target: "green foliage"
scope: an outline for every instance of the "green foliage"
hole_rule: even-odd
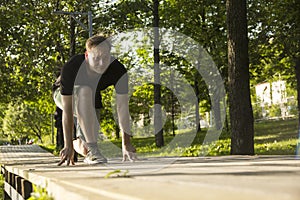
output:
[[[272,117],[277,117],[281,116],[281,110],[280,105],[277,105],[273,104],[273,105],[269,107],[269,116]]]
[[[58,69],[69,59],[70,38],[69,16],[53,14],[54,10],[86,12],[91,9],[93,16],[93,27],[94,33],[101,32],[116,34],[130,29],[148,27],[152,27],[152,0],[123,0],[113,4],[102,1],[58,1],[47,0],[39,1],[22,0],[24,1],[0,1],[0,36],[3,40],[0,45],[0,126],[3,126],[4,115],[7,111],[8,105],[15,105],[15,101],[20,98],[27,102],[23,109],[32,116],[36,112],[43,116],[45,125],[40,126],[42,134],[50,134],[50,118],[49,114],[54,112],[54,104],[51,96],[51,87]],[[299,4],[294,0],[281,1],[251,0],[248,4],[248,21],[251,86],[261,82],[270,81],[278,79],[287,80],[293,90],[296,91],[293,66],[295,60],[299,59]],[[160,2],[159,12],[160,16],[160,26],[172,29],[191,37],[201,44],[211,55],[222,75],[223,79],[227,82],[227,50],[225,1],[214,0],[210,1],[188,0],[166,0]],[[193,87],[199,89],[200,111],[205,112],[210,110],[211,104],[206,84],[189,62],[170,53],[161,51],[161,63],[171,67],[170,69],[178,71]],[[135,88],[130,101],[130,112],[135,123],[143,118],[145,125],[150,123],[149,111],[153,106],[153,89],[150,84]],[[141,71],[145,66],[153,65],[153,54],[140,47],[136,52],[129,52],[125,55],[117,55],[128,69],[134,69],[134,80],[138,80]],[[103,92],[103,102],[105,109],[102,114],[101,129],[110,137],[119,130],[113,117],[114,112],[111,106],[112,90]],[[76,39],[76,53],[82,53],[84,49],[84,43],[89,33],[76,23],[75,35]],[[167,115],[166,130],[171,129],[170,112],[171,104],[165,103],[170,101],[170,90],[162,89],[163,105]],[[289,107],[290,113],[297,114],[297,104],[295,100]],[[78,19],[87,24],[87,16],[78,16]],[[254,110],[254,116],[259,117],[259,105]],[[180,115],[179,109],[175,109],[175,116]],[[173,104],[178,108],[176,99]],[[33,130],[32,125],[26,129]],[[0,134],[4,134],[2,127]],[[296,93],[290,96],[296,97]]]
[[[44,96],[48,96],[52,90],[50,90],[53,80],[53,74],[56,70],[55,68],[59,65],[58,54],[55,48],[56,43],[59,43],[59,22],[55,20],[52,13],[54,4],[49,1],[26,1],[5,1],[0,4],[1,20],[1,33],[1,37],[5,38],[5,42],[0,45],[1,53],[0,57],[2,58],[0,70],[4,76],[0,76],[1,83],[0,90],[2,95],[1,102],[7,103],[14,99],[20,97],[27,100],[34,100]]]
[[[182,156],[192,157],[196,157],[201,155],[208,156],[215,156],[230,155],[230,139],[221,139],[216,142],[209,145],[203,145],[195,144],[181,151],[183,152]]]
[[[56,156],[59,156],[60,150],[61,149],[58,149],[57,150],[56,145],[51,144],[47,143],[49,144],[40,144],[39,146],[45,150],[51,153]]]
[[[54,198],[48,195],[47,190],[41,187],[37,187],[35,184],[33,187],[33,193],[32,193],[30,198],[27,200],[54,200]]]
[[[294,99],[291,100],[293,101],[290,101],[287,107],[288,109],[289,114],[296,116],[297,116],[298,112],[298,108],[297,101]]]
[[[0,197],[4,197],[4,183],[5,179],[3,175],[0,175]]]
[[[296,152],[296,148],[298,140],[299,139],[288,139],[288,140],[277,142],[277,140],[275,140],[272,142],[267,142],[263,144],[256,144],[255,146],[255,150],[256,154],[261,155],[294,155]]]
[[[101,110],[100,116],[101,116],[100,124],[101,130],[107,137],[112,138],[117,136],[118,134],[117,132],[119,131],[118,126],[118,125],[115,120],[118,117],[115,115],[115,109],[116,109],[114,105],[115,104],[114,99],[113,91],[114,93],[114,91],[112,87],[110,87],[100,94],[102,95],[102,100],[104,108],[102,109]]]
[[[42,136],[47,135],[51,133],[51,124],[49,124],[49,120],[45,120],[51,116],[47,113],[43,112],[42,107],[37,106],[34,102],[26,102],[20,99],[9,104],[3,121],[3,130],[6,136],[7,135],[9,140],[14,141],[21,140],[23,144],[26,139],[37,139],[42,143]]]
[[[5,112],[7,108],[5,104],[4,103],[0,103],[0,127],[4,127],[3,126],[3,120],[5,116]],[[4,135],[3,129],[1,128],[0,131],[0,135]],[[2,145],[2,142],[1,143]]]
[[[107,4],[103,3],[99,3],[99,1],[94,1],[94,13],[95,17],[93,21],[98,25],[95,29],[95,32],[103,32],[112,33],[112,34],[136,28],[141,28],[153,25],[152,24],[152,10],[151,5],[152,1],[146,0],[137,0],[133,1],[129,0],[125,0],[123,1],[119,1],[119,3],[112,5]]]
[[[121,178],[119,177],[127,178],[131,176],[128,176],[129,171],[128,170],[124,171],[122,171],[118,169],[107,173],[104,177],[105,178],[110,178],[114,177]]]
[[[299,29],[298,25],[300,20],[298,12],[299,8],[299,4],[293,0],[282,1],[278,0],[272,1],[261,1],[253,0],[249,2],[249,10],[248,8],[249,15],[248,19],[250,40],[249,42],[250,48],[250,61],[251,59],[250,67],[252,78],[252,82],[253,84],[262,82],[266,80],[272,80],[282,78],[295,85],[294,71],[293,66],[295,66],[295,62],[299,57]]]
[[[150,117],[149,112],[152,107],[153,107],[154,103],[154,88],[152,84],[146,84],[141,86],[133,88],[135,89],[135,90],[131,96],[130,101],[130,111],[132,119],[135,123],[142,119],[141,117],[143,117],[143,122],[144,126],[146,126],[150,124]]]
[[[258,103],[254,103],[256,104],[252,104],[253,114],[254,119],[256,120],[258,119],[262,119],[263,117],[262,112],[262,108],[260,104]]]
[[[265,121],[259,122],[255,124],[255,150],[257,154],[284,154],[291,155],[295,154],[296,147],[298,134],[297,133],[298,128],[297,119],[290,119],[288,120],[281,120]],[[276,127],[276,129],[273,128]]]

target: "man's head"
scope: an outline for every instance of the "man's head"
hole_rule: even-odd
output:
[[[85,58],[87,63],[88,63],[91,70],[97,73],[102,74],[106,71],[111,61],[110,51],[111,49],[111,45],[109,41],[108,41],[106,37],[100,35],[96,35],[89,38],[86,43],[86,47]]]

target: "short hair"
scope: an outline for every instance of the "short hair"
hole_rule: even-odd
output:
[[[98,34],[96,35],[95,35],[89,38],[86,42],[86,50],[88,51],[102,43],[102,42],[108,45],[109,49],[111,49],[111,44],[107,38],[107,37],[103,35]]]

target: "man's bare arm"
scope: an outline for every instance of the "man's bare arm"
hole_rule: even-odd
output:
[[[129,110],[128,95],[126,94],[116,94],[116,98],[117,108],[118,118],[121,130],[126,133],[129,134],[130,134],[130,123]]]
[[[130,161],[131,161],[137,158],[135,154],[136,150],[135,149],[132,145],[130,141],[131,134],[130,127],[130,123],[129,104],[128,95],[126,94],[116,94],[117,111],[118,115],[119,124],[122,132],[122,143],[123,157],[123,161],[125,161],[127,156]]]
[[[64,134],[64,138],[65,146],[70,147],[72,147],[73,127],[74,127],[73,116],[72,99],[73,101],[72,95],[62,95],[62,104],[63,114],[62,119]]]
[[[61,160],[58,165],[60,165],[66,161],[67,161],[67,165],[71,164],[74,164],[73,155],[74,157],[74,151],[72,137],[73,139],[73,129],[74,125],[73,118],[73,108],[72,103],[73,99],[72,95],[62,95],[62,108],[63,112],[62,117],[62,122],[64,134],[64,147],[62,151],[60,152]]]

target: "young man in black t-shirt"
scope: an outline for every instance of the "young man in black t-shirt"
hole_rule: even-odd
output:
[[[79,126],[84,135],[79,137],[75,143],[80,147],[75,149],[85,156],[84,161],[89,164],[102,163],[106,163],[107,160],[100,152],[97,145],[97,138],[99,131],[99,126],[96,115],[95,108],[102,108],[100,91],[111,85],[115,86],[118,118],[119,123],[122,133],[122,143],[123,161],[127,158],[131,161],[135,159],[135,150],[130,141],[130,128],[129,117],[128,94],[128,76],[125,67],[117,60],[110,55],[110,51],[111,47],[109,42],[105,37],[96,35],[88,39],[86,43],[86,50],[85,54],[77,55],[73,57],[63,66],[60,76],[55,84],[54,93],[54,100],[57,106],[63,110],[62,122],[64,133],[64,148],[60,151],[61,160],[58,165],[60,165],[67,161],[67,165],[74,164],[73,156],[74,156],[74,146],[72,138],[74,123],[74,115],[77,119]]]

